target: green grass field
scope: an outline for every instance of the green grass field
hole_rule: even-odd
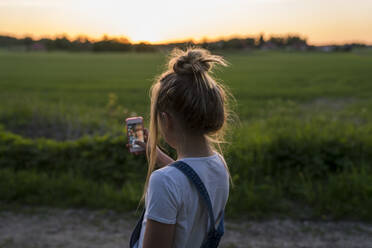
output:
[[[358,53],[346,53],[230,52],[221,54],[232,64],[227,68],[217,68],[215,76],[230,88],[236,99],[234,109],[240,120],[232,129],[226,153],[236,187],[231,193],[229,214],[244,213],[253,216],[264,216],[271,213],[303,216],[298,210],[298,206],[311,208],[312,216],[348,217],[372,219],[372,215],[368,210],[372,205],[372,123],[372,55],[358,51]],[[0,192],[2,200],[20,203],[103,207],[128,206],[124,209],[133,209],[141,192],[141,183],[146,161],[134,158],[123,149],[125,141],[123,126],[124,119],[131,115],[142,115],[148,119],[149,100],[148,91],[154,79],[164,68],[166,54],[159,53],[149,54],[35,53],[12,53],[2,51],[0,57],[0,168],[1,186],[13,185],[13,191]],[[78,140],[83,134],[110,135],[94,140]],[[61,168],[79,171],[74,182]],[[87,195],[96,195],[108,201],[87,199]],[[35,140],[26,138],[46,137],[53,140]],[[99,178],[105,178],[102,187],[96,184]],[[57,178],[45,180],[52,171]],[[48,190],[54,188],[58,195],[54,195]],[[5,167],[24,171],[7,171]],[[55,140],[77,140],[76,143]],[[60,187],[68,181],[69,188]],[[9,131],[22,136],[13,136]],[[116,192],[116,187],[124,187]]]
[[[221,68],[216,71],[216,76],[229,86],[237,100],[238,105],[236,110],[242,120],[249,120],[262,117],[264,118],[276,111],[282,111],[282,107],[295,114],[310,115],[317,111],[329,111],[329,115],[335,115],[339,112],[371,107],[372,77],[372,56],[349,53],[326,54],[316,53],[295,53],[255,52],[253,53],[234,53],[222,54],[232,65],[228,68]],[[27,103],[33,105],[57,105],[73,109],[80,108],[85,111],[93,112],[106,107],[109,92],[117,94],[119,103],[129,110],[146,116],[148,112],[148,90],[155,76],[159,74],[164,67],[165,59],[165,54],[101,54],[37,53],[31,54],[2,52],[0,56],[0,86],[1,110],[9,109],[16,105]]]

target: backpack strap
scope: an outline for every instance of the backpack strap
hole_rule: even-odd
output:
[[[140,218],[137,223],[134,230],[133,231],[130,238],[130,248],[134,248],[140,237],[142,227],[142,223],[144,218],[145,211],[146,209],[144,208]]]
[[[201,180],[197,173],[187,164],[181,161],[177,161],[169,165],[178,169],[182,172],[192,181],[206,205],[208,209],[209,216],[211,225],[211,230],[214,234],[216,232],[215,225],[215,221],[214,217],[213,210],[210,198],[206,188],[204,184]],[[224,225],[223,221],[224,215],[222,212],[222,217],[218,227],[217,231],[222,234],[224,233]]]

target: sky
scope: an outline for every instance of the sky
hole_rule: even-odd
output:
[[[35,38],[46,37],[55,37],[62,34],[66,34],[71,38],[81,35],[86,35],[96,39],[101,38],[105,33],[109,36],[126,36],[133,42],[146,41],[156,43],[169,41],[193,39],[199,41],[205,38],[211,40],[222,38],[256,36],[261,33],[268,35],[298,34],[307,38],[310,44],[318,45],[332,43],[361,42],[372,44],[372,0],[190,0],[186,1],[168,0],[154,0],[150,1],[136,0],[33,0],[0,0],[0,34],[12,35],[18,37],[31,36]]]

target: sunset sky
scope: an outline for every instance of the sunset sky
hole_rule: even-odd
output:
[[[132,42],[147,41],[156,43],[173,40],[183,40],[192,38],[197,41],[205,37],[212,39],[235,36],[256,36],[262,32],[268,35],[294,33],[304,35],[311,44],[339,43],[348,42],[363,42],[372,44],[372,0],[242,0],[193,0],[185,1],[155,0],[149,1],[133,0],[129,1],[119,0],[13,0],[0,0],[0,34],[14,35],[20,37],[30,35],[36,38],[43,37],[53,37],[59,34],[66,33],[72,38],[80,34],[98,38],[105,34],[112,36],[127,36]]]

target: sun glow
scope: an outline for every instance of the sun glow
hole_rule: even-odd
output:
[[[123,36],[128,38],[133,42],[146,41],[156,43],[172,40],[200,40],[204,38],[215,39],[220,37],[257,35],[262,32],[269,34],[278,34],[295,33],[307,36],[311,43],[358,41],[372,43],[372,33],[369,29],[372,25],[372,1],[354,0],[351,6],[347,0],[331,0],[327,1],[317,0],[252,0],[248,1],[240,0],[209,0],[201,1],[191,0],[183,3],[167,0],[148,1],[82,0],[1,0],[0,5],[0,34],[31,35],[35,37],[46,36],[51,37],[65,33],[72,37],[82,34],[95,38],[101,38],[104,34],[117,37]]]

